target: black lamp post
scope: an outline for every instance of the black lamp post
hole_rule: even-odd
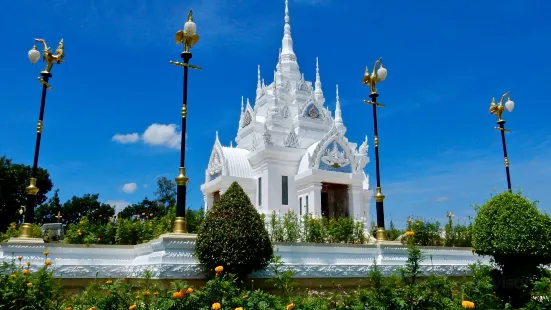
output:
[[[511,131],[504,128],[506,121],[501,118],[505,110],[512,112],[514,108],[514,102],[509,98],[504,104],[504,99],[508,96],[509,92],[508,93],[503,94],[499,104],[496,105],[495,98],[493,98],[490,107],[489,112],[497,116],[498,120],[497,123],[500,127],[495,127],[495,129],[500,131],[501,133],[502,146],[503,150],[505,167],[507,180],[508,189],[511,193],[512,190],[510,174],[509,163],[506,144],[505,133]]]
[[[382,193],[380,175],[379,145],[377,111],[377,107],[384,107],[384,105],[376,101],[379,95],[377,92],[376,84],[381,81],[385,80],[388,71],[383,66],[381,62],[382,58],[381,58],[376,61],[371,75],[367,67],[363,78],[362,83],[370,87],[370,92],[369,96],[371,100],[364,100],[365,103],[372,105],[372,110],[374,125],[374,139],[376,175],[376,193],[374,197],[376,204],[377,220],[376,240],[387,240],[385,229],[384,210],[384,199],[385,197]]]
[[[186,210],[186,198],[187,184],[189,180],[186,176],[185,165],[186,124],[187,114],[188,72],[189,68],[196,69],[202,69],[199,67],[188,64],[192,56],[190,49],[198,42],[199,38],[196,32],[196,25],[193,20],[192,14],[192,10],[190,10],[187,21],[184,25],[184,29],[177,32],[175,38],[177,44],[182,44],[184,49],[180,56],[183,60],[183,62],[179,62],[169,61],[172,64],[184,67],[183,82],[183,100],[181,113],[182,117],[181,151],[179,173],[175,180],[177,184],[177,200],[176,217],[173,228],[173,233],[187,233],[185,216]]]
[[[38,77],[38,81],[42,84],[42,90],[39,116],[33,163],[29,184],[26,188],[27,197],[26,206],[24,209],[25,215],[20,236],[22,238],[32,238],[32,224],[34,221],[34,212],[36,201],[36,196],[40,189],[36,186],[38,163],[43,125],[47,89],[52,90],[51,86],[47,83],[52,76],[51,71],[54,63],[60,64],[62,62],[64,55],[64,49],[63,38],[60,42],[54,54],[47,45],[46,41],[42,39],[35,39],[35,41],[43,44],[44,48],[42,55],[45,63],[46,61],[46,68],[40,73],[41,77]],[[34,45],[33,47],[28,53],[28,57],[32,64],[36,63],[40,57],[40,53]]]

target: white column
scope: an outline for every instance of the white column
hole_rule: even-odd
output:
[[[316,182],[316,183],[309,186],[308,212],[312,213],[316,217],[320,217],[322,216],[321,203],[321,191],[322,187],[321,182]]]
[[[213,206],[214,202],[214,197],[213,193],[206,193],[208,194],[204,195],[204,201],[205,207],[204,205],[205,212]]]
[[[358,219],[363,216],[363,194],[361,184],[359,185],[349,185],[348,189],[349,205],[348,204],[350,218]]]

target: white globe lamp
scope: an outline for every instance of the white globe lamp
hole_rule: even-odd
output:
[[[509,97],[506,103],[505,104],[505,108],[508,110],[506,111],[512,112],[514,108],[514,101],[512,101]]]
[[[185,36],[189,37],[195,35],[196,33],[196,24],[192,21],[187,21],[184,25],[184,32]]]
[[[34,47],[28,52],[28,56],[31,63],[34,64],[38,61],[40,57],[40,53],[37,49],[36,46],[32,46]]]
[[[382,63],[377,71],[377,75],[380,80],[383,81],[386,79],[387,75],[387,69],[383,67]]]

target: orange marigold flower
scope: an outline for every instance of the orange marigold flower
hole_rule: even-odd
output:
[[[94,305],[94,307],[89,308],[89,310],[97,310],[97,309]]]
[[[153,216],[153,213],[150,213],[149,216]]]
[[[16,258],[20,261],[24,258],[21,256],[19,256]]]
[[[138,305],[134,304],[130,306],[129,309],[129,310],[133,310],[137,308],[137,306]]]
[[[30,270],[28,269],[24,269],[23,272],[24,275],[29,275],[30,274]]]
[[[190,287],[189,287],[186,292],[188,293],[188,294],[193,292],[193,289]]]
[[[82,236],[82,233],[80,232],[78,232],[78,236]]]
[[[291,303],[286,306],[286,310],[290,310],[294,307],[294,303]]]
[[[464,300],[463,302],[462,300],[462,307],[466,309],[474,309],[475,307],[475,306],[474,302]]]
[[[214,310],[218,310],[221,309],[221,304],[219,303],[213,303],[212,305],[212,309]]]
[[[215,268],[215,272],[223,272],[224,269],[223,266],[219,266]]]
[[[102,239],[98,237],[97,240],[100,241]]]
[[[45,261],[45,265],[50,266],[52,263],[50,259],[46,259]]]
[[[405,234],[407,237],[414,236],[415,233],[412,231],[407,231]]]
[[[182,292],[177,292],[179,291],[173,293],[173,298],[176,299],[182,299],[184,297],[184,293]]]
[[[146,293],[145,291],[143,295],[145,296],[149,296],[150,294],[149,290],[148,292],[147,290]]]
[[[235,308],[235,310],[243,310],[243,308],[242,307],[239,307]]]
[[[159,294],[159,292],[154,292],[153,294],[156,296],[160,295]]]
[[[141,297],[138,295],[134,298],[139,299]]]
[[[104,283],[108,284],[112,284],[114,282],[112,280],[108,280]]]
[[[43,254],[44,255],[46,256],[50,254],[49,251],[44,251]]]
[[[16,277],[17,275],[15,273],[10,276],[12,277]]]
[[[241,298],[246,299],[248,298],[248,295],[245,295]]]
[[[64,309],[67,310],[71,310],[74,309],[70,306],[68,306]]]
[[[27,287],[32,287],[33,285],[30,281],[28,284],[27,282]]]

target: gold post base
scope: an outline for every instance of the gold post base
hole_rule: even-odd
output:
[[[32,224],[28,223],[23,223],[21,227],[20,238],[32,238]]]
[[[186,221],[184,217],[176,217],[176,218],[173,225],[173,232],[176,233],[187,233],[186,225]]]
[[[377,228],[376,233],[376,239],[379,241],[387,241],[387,239],[386,232],[384,228]]]

